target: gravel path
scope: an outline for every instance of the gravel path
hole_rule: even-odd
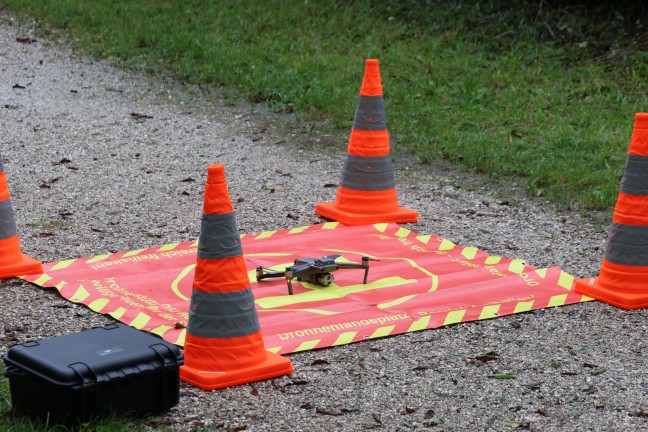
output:
[[[108,64],[75,55],[66,48],[44,40],[0,13],[0,150],[7,175],[23,251],[46,262],[197,239],[207,165],[224,163],[241,232],[272,230],[323,222],[313,214],[315,203],[334,200],[335,190],[322,185],[338,182],[347,138],[327,135],[316,125],[298,123],[289,115],[272,115],[254,106],[228,106],[199,89],[118,70]],[[626,312],[596,301],[387,338],[330,349],[291,355],[296,372],[291,376],[209,393],[182,384],[180,404],[164,415],[143,420],[151,428],[276,431],[281,430],[449,430],[636,431],[648,429],[648,364],[644,353],[648,310]],[[527,197],[514,187],[498,189],[477,178],[438,166],[424,166],[397,151],[392,141],[400,204],[420,211],[420,223],[405,226],[419,233],[440,233],[457,244],[477,246],[492,254],[525,259],[537,267],[556,265],[579,278],[597,273],[605,243],[605,225],[572,213],[558,212],[550,205]],[[15,279],[0,281],[0,330],[3,352],[14,343],[73,332],[107,323],[110,319],[63,300],[58,294]],[[498,354],[494,361],[481,362],[473,360],[491,350]],[[512,374],[516,379],[490,379],[496,373]],[[18,42],[19,37],[39,40]]]

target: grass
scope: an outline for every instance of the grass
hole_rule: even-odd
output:
[[[41,431],[56,432],[120,432],[143,431],[144,427],[133,422],[127,419],[110,417],[104,419],[100,419],[82,424],[75,428],[59,425],[55,425],[14,412],[11,408],[11,400],[9,384],[9,380],[4,377],[0,377],[0,430],[7,432],[37,432]]]
[[[615,203],[636,112],[646,111],[648,88],[648,29],[643,25],[648,15],[639,2],[620,1],[584,7],[576,1],[523,1],[512,3],[503,0],[473,1],[357,1],[269,0],[265,1],[135,0],[104,0],[98,3],[81,0],[0,0],[10,10],[35,17],[47,32],[66,36],[76,47],[121,66],[165,73],[185,82],[220,87],[226,97],[266,103],[275,111],[296,111],[303,121],[324,120],[345,133],[350,130],[366,58],[380,58],[392,151],[414,151],[424,162],[444,158],[461,168],[472,169],[502,183],[517,182],[534,195],[544,196],[566,207],[609,210]]]

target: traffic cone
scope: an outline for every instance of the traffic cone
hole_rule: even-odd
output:
[[[386,119],[382,87],[378,59],[367,59],[365,72],[354,120],[340,182],[337,191],[336,201],[332,203],[320,203],[316,205],[315,213],[326,218],[348,225],[357,225],[384,222],[404,223],[417,221],[417,212],[398,206]]]
[[[180,378],[184,381],[205,390],[229,387],[292,373],[293,369],[290,360],[265,350],[249,280],[233,209],[227,187],[223,165],[210,165],[208,169],[208,176],[205,188],[202,220],[184,350],[184,364],[180,369]]]
[[[598,278],[591,278],[577,281],[575,291],[612,305],[625,309],[636,309],[648,307],[648,113],[636,113],[635,123],[616,205],[614,211],[612,224],[608,233],[608,241]]]
[[[40,262],[26,255],[22,254],[15,223],[6,176],[0,154],[0,279],[31,274],[42,273],[42,266]]]

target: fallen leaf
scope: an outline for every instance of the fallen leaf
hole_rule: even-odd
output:
[[[321,359],[316,359],[310,364],[313,366],[322,365],[326,365],[330,364],[327,360]]]
[[[258,396],[259,393],[257,389],[255,388],[250,391],[250,395],[254,396]]]
[[[51,232],[42,232],[38,235],[41,237],[51,237],[55,235],[55,233]]]
[[[424,417],[426,419],[433,419],[435,416],[435,411],[432,409],[430,409],[425,412]]]
[[[135,112],[131,112],[130,116],[136,120],[151,119],[154,117],[152,116],[140,113]]]
[[[306,380],[302,380],[296,379],[292,381],[292,385],[304,385],[308,384],[308,381]]]
[[[411,414],[417,411],[415,410],[417,409],[412,408],[406,405],[403,411],[403,412],[407,414]]]
[[[31,44],[37,42],[37,40],[29,37],[18,37],[17,36],[16,41],[20,43]]]
[[[337,187],[337,185],[333,183],[327,183],[322,186],[325,188],[330,188]]]
[[[499,379],[516,379],[516,377],[514,375],[503,373],[499,374],[495,374],[487,376],[490,378]]]
[[[15,84],[13,87],[13,89],[25,89],[26,87],[19,84]]]
[[[183,322],[176,322],[174,326],[176,330],[177,329],[182,329],[187,327],[187,324]]]
[[[195,182],[195,179],[191,177],[188,177],[182,180],[179,181],[181,182]]]
[[[648,418],[648,412],[647,412],[642,409],[642,410],[635,411],[631,413],[627,414],[634,417]]]
[[[553,413],[542,408],[541,408],[536,411],[536,414],[541,415],[547,417],[553,417],[554,415]]]
[[[344,414],[340,411],[332,411],[327,409],[317,408],[315,409],[316,413],[321,414],[335,416],[340,416]]]

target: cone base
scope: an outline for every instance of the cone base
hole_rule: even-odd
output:
[[[598,278],[588,278],[575,281],[575,292],[586,295],[602,302],[627,310],[639,309],[648,307],[648,286],[645,293],[638,294],[634,293],[626,293],[602,287],[598,284]]]
[[[212,390],[234,386],[268,379],[292,373],[293,369],[290,359],[271,352],[267,352],[266,360],[259,364],[247,368],[243,368],[224,372],[216,371],[203,371],[184,365],[180,367],[180,379],[189,384],[205,390]]]
[[[0,279],[15,277],[33,274],[42,273],[42,265],[40,261],[35,260],[35,259],[23,254],[19,262],[15,263],[7,264],[0,263]]]
[[[417,212],[403,207],[397,207],[394,211],[376,214],[362,214],[352,213],[341,210],[333,203],[317,203],[314,213],[330,220],[337,221],[348,226],[390,222],[403,223],[417,222]]]

